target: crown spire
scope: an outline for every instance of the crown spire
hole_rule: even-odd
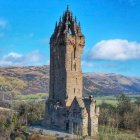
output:
[[[55,31],[54,32],[52,36],[52,38],[58,38],[63,36],[64,35],[71,34],[69,35],[75,36],[73,35],[78,36],[83,36],[83,34],[81,32],[80,21],[78,24],[76,17],[76,15],[74,19],[72,13],[69,9],[69,7],[67,4],[67,8],[66,10],[63,14],[63,16],[59,18],[59,20],[58,24],[56,23]]]

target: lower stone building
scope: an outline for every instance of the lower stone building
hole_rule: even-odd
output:
[[[86,135],[91,136],[95,136],[98,132],[98,120],[99,112],[99,108],[96,108],[96,103],[92,96],[89,96],[89,98],[79,98],[75,97],[72,103],[72,104],[69,109],[68,120],[69,130],[68,128],[69,133],[73,133],[86,136]]]
[[[46,127],[54,129],[60,131],[65,131],[69,133],[74,134],[85,136],[94,136],[98,134],[98,125],[99,109],[100,108],[96,107],[96,102],[92,96],[88,96],[90,97],[80,98],[75,97],[70,107],[66,107],[62,106],[61,105],[59,102],[55,103],[56,102],[48,101],[46,104]]]

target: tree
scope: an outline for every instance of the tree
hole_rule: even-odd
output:
[[[5,94],[11,91],[12,89],[11,85],[8,83],[4,77],[0,77],[0,91],[2,94],[2,101],[6,100],[5,99]]]
[[[124,94],[120,94],[122,95],[118,95],[117,98],[118,103],[117,108],[120,115],[121,116],[125,115],[123,114],[125,113],[131,111],[132,107],[130,98],[126,95]]]
[[[43,104],[45,103],[39,102],[26,102],[19,104],[16,109],[18,113],[18,116],[20,120],[19,122],[20,124],[18,125],[27,124],[25,125],[31,124],[37,121],[39,121],[44,117],[45,111],[45,106]]]
[[[127,128],[128,127],[127,123],[128,121],[126,120],[131,119],[126,116],[131,112],[132,112],[132,106],[130,98],[126,95],[124,94],[120,94],[122,95],[118,95],[117,98],[118,103],[117,108],[117,109],[119,116],[119,127],[122,128]]]
[[[135,103],[137,105],[140,107],[140,97],[137,97]]]
[[[15,97],[15,95],[19,94],[21,90],[23,90],[27,85],[25,82],[17,78],[13,77],[6,77],[0,76],[0,93],[2,93],[3,97],[2,98],[3,102],[5,99],[5,95],[13,97]]]
[[[1,107],[0,112],[0,139],[5,139],[5,138],[9,139],[11,134],[14,130],[14,128],[16,124],[16,113],[14,113],[14,111],[7,109],[2,109]]]

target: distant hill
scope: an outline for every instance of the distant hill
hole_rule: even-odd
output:
[[[90,93],[94,93],[99,95],[103,95],[120,94],[140,94],[140,78],[130,77],[125,76],[113,73],[88,73],[84,74],[84,86],[85,92]],[[88,91],[90,92],[87,92]]]
[[[100,95],[108,95],[124,93],[125,94],[140,94],[140,78],[128,77],[125,76],[112,73],[87,73],[83,74],[83,81],[84,87],[83,85],[84,91],[83,89],[85,97],[87,94]],[[0,77],[1,79],[6,78],[7,80],[7,78],[11,80],[15,79],[15,81],[19,81],[21,82],[23,81],[26,85],[26,87],[20,90],[21,94],[27,95],[28,94],[44,93],[48,93],[49,91],[49,66],[30,66],[26,67],[1,67],[0,70]],[[3,96],[1,95],[2,91],[0,91],[0,97]],[[2,82],[1,80],[0,85]]]

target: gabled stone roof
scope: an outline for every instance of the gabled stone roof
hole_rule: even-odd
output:
[[[80,108],[85,108],[85,106],[84,102],[82,98],[75,97],[74,100],[77,101],[78,104]]]

